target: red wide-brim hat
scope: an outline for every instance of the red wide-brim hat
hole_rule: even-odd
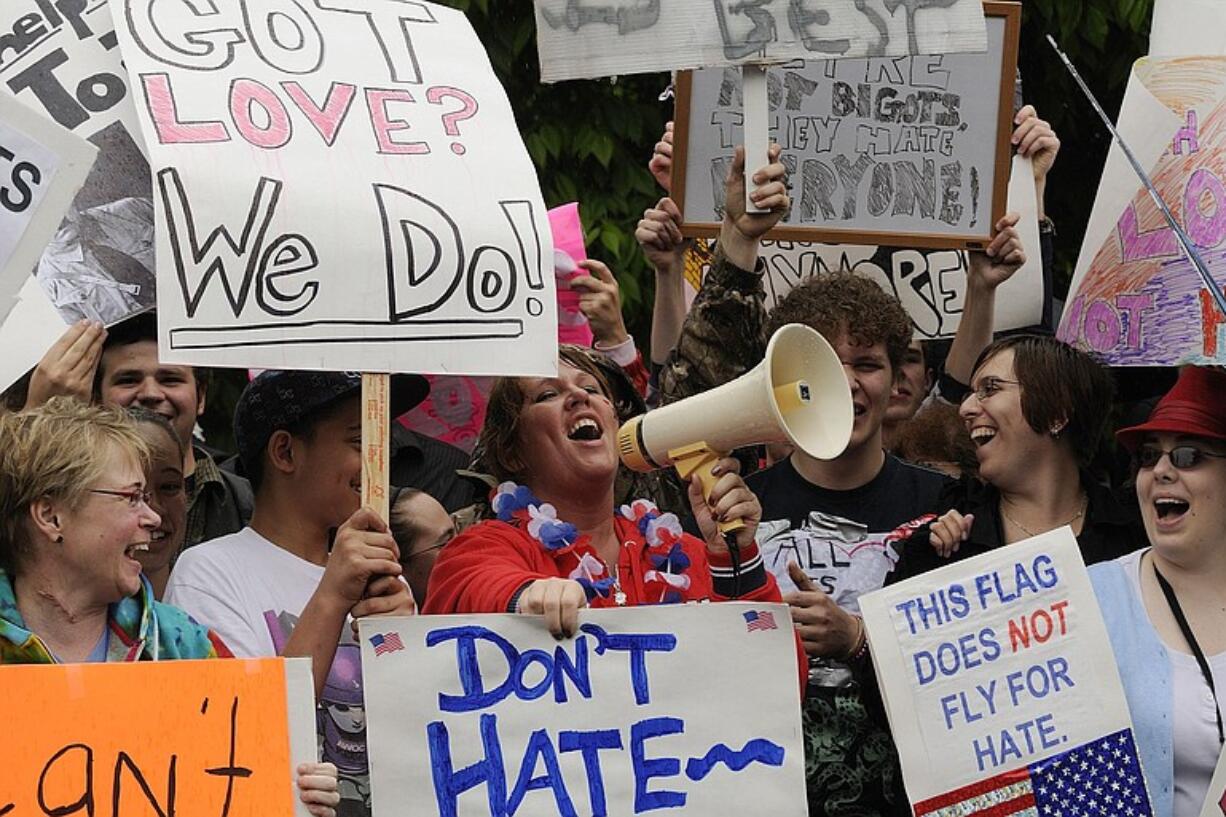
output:
[[[1158,403],[1146,423],[1119,430],[1116,434],[1117,440],[1130,451],[1134,451],[1147,433],[1168,433],[1190,435],[1226,441],[1226,372],[1193,366],[1183,368],[1175,385]]]

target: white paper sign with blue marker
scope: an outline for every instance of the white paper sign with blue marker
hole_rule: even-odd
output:
[[[885,588],[860,598],[878,679],[901,760],[904,780],[916,817],[977,814],[1079,814],[1085,817],[1146,816],[1152,814],[1124,693],[1099,607],[1073,533],[1066,527]]]
[[[551,638],[540,617],[493,615],[362,619],[360,625],[374,817],[474,817],[632,815],[660,812],[711,816],[756,814],[799,817],[806,814],[796,649],[790,616],[785,605],[718,604],[581,611],[579,635],[559,642]]]

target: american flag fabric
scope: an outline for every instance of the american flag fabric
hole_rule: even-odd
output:
[[[746,621],[746,626],[747,632],[770,630],[778,629],[772,613],[768,611],[748,611],[743,614]]]
[[[952,817],[966,815],[1038,817],[1153,817],[1131,729],[1124,730],[1038,762],[950,792],[913,805],[916,817]]]
[[[394,633],[378,634],[371,637],[370,641],[374,649],[375,657],[405,649],[398,633]]]

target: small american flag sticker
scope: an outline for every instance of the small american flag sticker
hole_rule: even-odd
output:
[[[403,643],[398,633],[375,634],[370,639],[376,657],[404,649]]]
[[[778,629],[773,614],[767,611],[746,611],[743,615],[745,619],[747,632],[770,630]]]

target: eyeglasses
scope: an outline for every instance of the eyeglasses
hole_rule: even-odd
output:
[[[1147,469],[1155,467],[1166,454],[1169,458],[1172,466],[1179,470],[1186,470],[1195,468],[1209,458],[1226,459],[1226,455],[1207,451],[1193,445],[1181,445],[1169,450],[1163,449],[1155,445],[1141,445],[1134,456],[1134,460],[1138,468]]]
[[[973,393],[979,401],[983,401],[997,393],[1006,385],[1013,385],[1020,386],[1021,382],[994,377],[987,377],[981,381],[979,385],[969,390],[962,400],[963,404]]]
[[[122,490],[118,489],[88,489],[92,493],[120,497],[126,500],[128,505],[132,509],[138,509],[142,503],[149,507],[153,497],[149,491],[141,489]]]
[[[454,537],[448,537],[446,540],[410,553],[406,556],[403,557],[402,561],[406,562],[417,556],[423,555],[432,551],[438,550],[446,546]]]

